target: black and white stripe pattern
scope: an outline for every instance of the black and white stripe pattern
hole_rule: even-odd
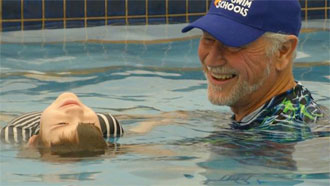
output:
[[[103,135],[104,138],[117,137],[119,137],[123,135],[124,133],[124,131],[122,127],[118,121],[115,117],[108,113],[97,113],[98,118],[101,126],[101,128]]]
[[[4,143],[26,143],[32,135],[38,135],[40,128],[40,120],[41,112],[30,112],[32,113],[27,113],[14,119],[7,125],[0,129],[0,140]],[[108,113],[97,113],[104,139],[105,138],[119,137],[124,134],[124,130],[115,117]]]

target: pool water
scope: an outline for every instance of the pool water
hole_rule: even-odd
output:
[[[109,112],[118,116],[125,129],[136,126],[144,122],[151,123],[166,121],[164,125],[156,126],[149,132],[139,135],[128,133],[117,141],[116,147],[110,148],[105,155],[95,157],[48,160],[43,160],[35,156],[27,156],[16,146],[1,144],[0,164],[1,168],[1,185],[75,185],[329,185],[330,171],[330,149],[329,132],[324,127],[314,126],[315,130],[308,138],[302,141],[289,141],[281,144],[281,135],[271,134],[273,138],[246,131],[239,132],[228,129],[231,113],[229,108],[211,105],[207,99],[207,85],[199,63],[197,54],[198,38],[192,37],[184,40],[172,39],[160,42],[102,42],[98,41],[32,42],[9,42],[7,36],[15,36],[16,33],[2,33],[3,42],[0,49],[1,71],[0,113],[2,126],[15,116],[27,112],[44,110],[61,92],[70,91],[76,93],[84,103],[99,112]],[[301,34],[294,70],[295,78],[312,91],[315,101],[330,109],[329,31],[321,29]],[[328,125],[329,119],[322,122]]]

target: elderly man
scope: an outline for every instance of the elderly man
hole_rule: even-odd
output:
[[[198,52],[202,66],[208,81],[208,98],[215,105],[228,105],[234,113],[233,120],[233,128],[248,129],[257,127],[266,128],[276,123],[315,122],[323,115],[319,107],[314,101],[309,91],[293,79],[292,68],[298,42],[298,36],[301,26],[300,6],[298,0],[216,0],[211,3],[209,13],[185,27],[182,31],[186,32],[196,27],[203,31],[199,46]]]

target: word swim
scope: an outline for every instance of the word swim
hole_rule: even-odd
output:
[[[250,6],[251,7],[253,0],[232,0],[228,1],[222,0],[215,0],[215,4],[216,8],[221,8],[226,10],[233,11],[236,13],[238,13],[245,17],[246,16],[247,16]]]

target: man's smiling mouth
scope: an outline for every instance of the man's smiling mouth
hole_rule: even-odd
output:
[[[211,77],[216,80],[221,81],[229,80],[235,78],[237,76],[236,73],[231,72],[227,72],[229,71],[225,69],[221,69],[217,67],[211,67],[207,66],[208,71]]]
[[[222,80],[222,81],[231,79],[235,77],[236,75],[233,74],[229,75],[215,74],[211,73],[211,75],[214,79],[218,80]]]

